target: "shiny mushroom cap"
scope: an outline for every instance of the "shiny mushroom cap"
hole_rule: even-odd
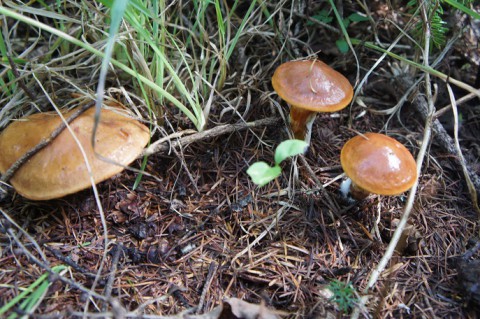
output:
[[[353,88],[347,78],[323,62],[318,60],[312,61],[305,60],[301,61],[292,61],[284,63],[277,68],[272,78],[272,83],[273,87],[279,96],[288,103],[296,107],[315,112],[334,112],[343,109],[351,102],[353,95]]]
[[[359,187],[371,193],[383,195],[397,195],[402,193],[411,188],[417,179],[417,170],[416,163],[413,157],[406,147],[394,139],[385,135],[376,133],[367,133],[363,136],[357,136],[349,140],[342,149],[341,154],[341,164],[346,175]]]
[[[90,187],[91,183],[83,155],[69,130],[65,128],[51,143],[34,155],[18,169],[10,181],[18,193],[27,198],[34,200],[45,200],[62,197]],[[124,166],[129,164],[139,156],[150,137],[148,128],[137,121],[126,117],[110,110],[102,110],[99,124],[96,134],[95,152],[113,162]],[[9,125],[0,135],[0,171],[3,173],[24,154],[50,135],[63,122],[57,113],[41,113],[26,117]],[[124,167],[102,160],[96,156],[91,145],[91,138],[94,121],[95,108],[90,108],[69,124],[71,128],[77,137],[85,152],[92,170],[95,183],[101,182],[122,171]],[[63,114],[65,118],[69,117],[75,110]]]

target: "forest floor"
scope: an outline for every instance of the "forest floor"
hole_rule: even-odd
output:
[[[339,186],[343,178],[339,156],[343,144],[359,132],[380,132],[396,138],[416,157],[425,139],[426,120],[419,114],[419,104],[430,99],[425,85],[432,85],[436,110],[451,104],[445,80],[435,76],[417,83],[400,108],[393,109],[423,72],[365,46],[355,45],[356,58],[351,52],[341,53],[335,43],[340,37],[335,20],[328,23],[335,33],[313,18],[316,12],[330,8],[328,2],[292,4],[281,0],[279,5],[268,6],[273,23],[260,23],[252,18],[229,63],[225,84],[208,101],[211,105],[206,131],[224,125],[242,124],[272,117],[277,119],[259,127],[239,129],[173,146],[148,157],[144,176],[136,190],[131,189],[138,174],[128,170],[98,185],[100,209],[91,190],[50,201],[30,201],[13,193],[1,204],[0,229],[0,306],[4,306],[46,272],[45,266],[66,265],[68,270],[61,275],[79,286],[52,279],[32,317],[55,318],[79,316],[85,311],[87,317],[121,317],[118,308],[130,312],[140,307],[137,318],[173,318],[190,309],[199,314],[208,313],[229,296],[280,311],[288,318],[347,318],[351,316],[360,296],[369,295],[369,301],[359,309],[360,317],[396,318],[475,318],[479,291],[467,291],[470,287],[458,275],[467,269],[479,272],[477,251],[463,258],[470,248],[478,246],[479,221],[457,154],[446,149],[435,132],[429,140],[408,223],[396,251],[372,288],[365,293],[372,271],[377,267],[405,210],[408,194],[397,196],[372,196],[352,204],[339,196]],[[259,159],[272,164],[275,147],[288,137],[288,105],[277,96],[271,86],[271,75],[281,62],[300,58],[321,59],[346,76],[356,87],[357,96],[348,108],[337,113],[318,115],[313,126],[311,144],[304,157],[282,163],[283,175],[265,186],[257,188],[246,173],[248,167]],[[447,21],[449,43],[441,49],[431,49],[431,63],[441,55],[436,70],[476,88],[480,87],[478,38],[480,22],[450,9],[451,14]],[[368,41],[394,42],[409,19],[404,1],[391,1],[393,9],[380,1],[369,1],[368,13],[371,21],[352,22],[347,29],[351,37]],[[480,174],[480,105],[478,97],[458,105],[458,132],[461,148],[473,174]],[[194,128],[188,119],[173,106],[165,105],[164,129],[156,129],[152,141]],[[72,70],[66,68],[45,78],[47,90],[58,90],[57,98],[66,100],[74,88],[62,78],[73,77]],[[409,38],[402,38],[391,51],[422,64]],[[40,96],[33,104],[25,103],[2,120],[2,125],[47,100]],[[454,138],[455,121],[450,109],[438,118],[449,136]],[[133,86],[119,73],[107,83],[133,90]],[[356,2],[344,1],[343,16],[364,10]],[[119,89],[109,89],[108,94],[128,106],[130,102]],[[333,284],[347,285],[335,292],[336,297],[346,296],[346,300],[331,300]],[[468,94],[464,89],[452,85],[456,100]],[[248,6],[240,5],[236,14],[246,14]],[[105,232],[101,213],[105,218],[109,238],[104,237]],[[97,293],[88,299],[86,287]],[[9,28],[21,28],[9,19]],[[15,305],[8,313],[22,312]],[[95,89],[93,78],[86,86]],[[141,159],[131,165],[140,168]],[[368,80],[360,82],[370,70]],[[2,67],[10,68],[4,59]],[[139,105],[141,114],[148,113]]]

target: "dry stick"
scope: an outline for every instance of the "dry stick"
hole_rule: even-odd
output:
[[[277,124],[282,120],[280,117],[271,117],[251,122],[246,122],[234,124],[230,124],[220,125],[208,130],[183,137],[176,141],[174,141],[169,145],[162,144],[158,143],[154,143],[143,152],[139,157],[146,155],[150,155],[156,153],[161,153],[168,152],[172,147],[183,146],[187,145],[191,143],[201,141],[209,138],[216,137],[220,135],[232,133],[238,131],[260,127],[269,126]]]
[[[46,245],[45,244],[45,249],[51,252],[55,258],[71,267],[85,276],[89,278],[95,278],[96,275],[90,272],[90,270],[83,267],[74,262],[71,257],[68,256],[66,257],[58,250],[52,248]]]
[[[109,275],[104,291],[104,296],[108,299],[110,299],[112,290],[113,288],[113,284],[118,267],[119,259],[122,252],[123,254],[123,247],[120,243],[119,245],[118,243],[119,247],[117,246],[113,257],[111,262],[112,268]],[[104,303],[102,306],[102,311],[106,312],[108,303]]]
[[[212,261],[209,266],[209,268],[207,276],[204,287],[203,287],[200,299],[196,313],[201,313],[203,310],[204,303],[206,295],[208,291],[209,290],[213,280],[218,269],[218,264],[214,261]]]
[[[8,181],[22,165],[26,162],[34,155],[42,149],[49,145],[57,136],[61,134],[66,127],[67,124],[69,124],[89,108],[93,106],[95,102],[93,101],[83,105],[77,110],[68,118],[63,122],[53,131],[49,137],[43,140],[34,147],[29,150],[14,163],[10,167],[1,177],[0,180],[3,182],[8,182]]]
[[[403,214],[384,254],[375,269],[371,272],[369,280],[363,292],[364,296],[359,301],[352,315],[351,319],[358,319],[361,310],[363,310],[369,298],[368,292],[375,284],[390,260],[406,226],[412,210],[418,186],[418,178],[410,191],[405,205]],[[418,176],[420,174],[422,166],[432,134],[432,125],[435,110],[432,97],[430,75],[427,71],[425,75],[426,97],[418,95],[416,99],[413,103],[418,107],[422,103],[425,113],[425,123],[423,139],[416,160]],[[430,27],[424,7],[421,7],[422,15],[425,26],[425,43],[423,61],[428,68],[429,55],[430,34]],[[407,83],[412,84],[413,80],[407,75],[401,78],[406,82],[400,80],[401,84]]]
[[[465,103],[474,98],[478,97],[478,95],[473,93],[470,93],[466,95],[453,102],[437,111],[436,110],[435,116],[436,118],[441,116],[445,113],[452,108],[454,102],[455,103],[457,107],[459,105]]]
[[[458,135],[458,112],[453,91],[450,85],[446,83],[448,91],[452,104],[452,109],[454,117],[454,143],[456,151],[458,156],[457,160],[460,164],[462,166],[462,170],[464,174],[467,185],[472,199],[472,203],[477,212],[477,213],[480,218],[480,209],[478,205],[478,201],[477,192],[475,187],[470,176],[471,171],[469,172],[466,166],[465,156],[464,158],[459,142]]]
[[[183,137],[178,140],[171,143],[171,146],[158,143],[154,143],[143,151],[139,158],[146,155],[151,155],[155,153],[159,153],[168,152],[173,147],[182,145],[183,146],[196,142],[221,135],[243,130],[248,129],[278,124],[282,119],[279,117],[271,117],[251,122],[220,125],[208,130]],[[23,164],[27,161],[34,155],[49,144],[53,140],[66,128],[66,123],[70,124],[74,120],[89,108],[93,106],[95,102],[91,101],[81,107],[54,130],[48,138],[43,140],[38,144],[27,152],[14,163],[11,166],[1,177],[0,181],[7,182]],[[163,139],[161,142],[165,142]]]
[[[457,156],[457,152],[454,141],[447,132],[443,126],[437,118],[432,123],[432,130],[435,135],[435,139],[438,144],[442,147],[442,149],[450,154],[461,164],[462,164],[460,160]],[[413,103],[415,107],[424,120],[428,114],[427,102],[425,101],[425,97],[419,95],[416,99],[417,103]],[[480,178],[472,167],[472,163],[466,158],[465,166],[471,179],[477,190],[480,190]],[[403,87],[410,84],[410,79],[403,79],[407,82],[399,84]]]

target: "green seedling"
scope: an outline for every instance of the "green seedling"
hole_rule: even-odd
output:
[[[344,283],[338,280],[334,280],[329,283],[328,288],[332,293],[333,295],[330,299],[330,301],[336,303],[338,307],[342,312],[347,313],[353,309],[358,300],[357,296],[353,287],[350,282]]]
[[[278,145],[276,149],[274,158],[275,164],[273,167],[262,161],[257,162],[253,164],[248,168],[247,173],[251,178],[254,183],[261,187],[265,185],[279,176],[280,176],[282,170],[279,164],[287,158],[301,154],[302,154],[307,150],[308,145],[305,141],[293,139],[284,141]]]
[[[326,24],[332,23],[333,17],[331,17],[330,12],[327,10],[324,9],[311,16],[311,18],[312,18]],[[308,20],[307,25],[310,26],[314,25],[314,23]]]

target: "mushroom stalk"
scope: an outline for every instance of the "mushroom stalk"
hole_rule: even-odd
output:
[[[341,183],[340,188],[340,192],[344,198],[350,198],[356,200],[362,200],[369,196],[371,193],[367,191],[360,187],[356,184],[349,178],[348,177]]]
[[[311,111],[299,108],[292,105],[290,107],[290,126],[293,133],[295,139],[303,140],[310,145],[311,133],[312,126],[316,115],[316,112]]]
[[[352,198],[356,199],[357,200],[362,200],[369,196],[371,193],[367,191],[360,187],[352,181],[351,185],[350,186],[349,192]]]

